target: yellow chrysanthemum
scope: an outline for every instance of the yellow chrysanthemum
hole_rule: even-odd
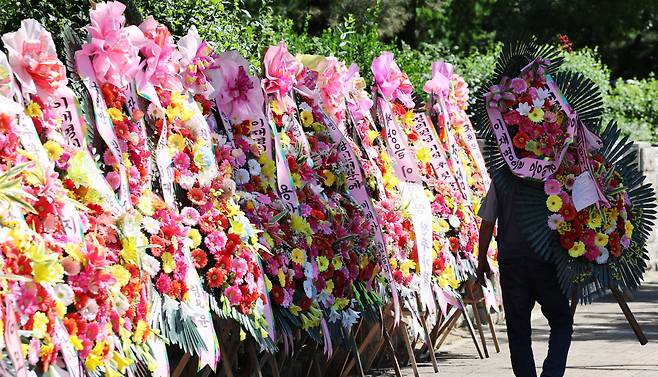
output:
[[[138,344],[142,343],[144,341],[144,337],[147,333],[149,329],[149,328],[148,324],[144,321],[140,319],[137,323],[137,325],[133,335],[133,340]]]
[[[541,108],[535,107],[528,113],[528,118],[532,121],[536,123],[539,123],[543,121],[544,117],[544,112]]]
[[[600,227],[602,224],[602,218],[598,210],[594,209],[594,210],[590,211],[590,215],[588,221],[588,227],[592,229],[596,229]]]
[[[449,224],[445,219],[441,218],[437,220],[439,221],[434,221],[432,225],[436,224],[436,232],[440,234],[444,234],[449,231]]]
[[[229,232],[237,235],[241,237],[242,238],[246,236],[246,229],[243,223],[239,221],[235,221],[231,219],[229,221],[231,225]]]
[[[603,247],[607,245],[609,236],[603,233],[597,233],[595,238],[595,242],[596,246]]]
[[[81,351],[84,347],[82,341],[76,336],[78,335],[72,334],[74,335],[70,335],[69,339],[74,348],[78,351]]]
[[[121,256],[126,262],[138,265],[137,240],[135,237],[127,237],[122,239],[122,249],[120,253]]]
[[[335,174],[329,170],[325,170],[327,169],[323,170],[324,180],[324,185],[328,187],[332,186],[335,182],[336,182],[337,178]]]
[[[115,265],[113,266],[112,267],[111,272],[113,276],[117,281],[118,287],[122,287],[128,284],[130,280],[131,276],[130,272],[125,268],[121,265]]]
[[[48,324],[49,321],[47,315],[40,311],[38,311],[33,315],[33,319],[32,332],[34,337],[40,339],[45,337],[47,332]]]
[[[324,256],[318,256],[316,259],[318,267],[318,271],[321,272],[323,272],[327,270],[329,265],[329,260]]]
[[[552,212],[559,212],[563,204],[563,202],[560,196],[556,195],[550,195],[546,201],[547,208]]]
[[[196,248],[201,244],[202,238],[200,233],[198,229],[194,228],[190,228],[190,229],[187,234],[187,236],[191,241],[191,246],[192,248]]]
[[[42,110],[39,104],[35,102],[30,102],[26,108],[25,111],[26,115],[32,118],[38,118],[42,116],[43,114]]]
[[[324,291],[328,294],[330,294],[333,292],[334,286],[334,282],[330,279],[331,280],[327,280],[325,283]]]
[[[304,126],[308,126],[312,124],[314,120],[313,115],[310,111],[306,110],[302,111],[301,110],[300,116],[302,123]]]
[[[161,255],[162,267],[163,271],[168,274],[169,273],[173,272],[176,266],[172,253],[166,252]]]
[[[332,264],[335,270],[340,270],[343,266],[342,260],[339,256],[335,256],[332,260]]]
[[[54,260],[48,260],[36,262],[33,259],[32,266],[32,272],[35,282],[40,283],[52,284],[63,281],[64,270],[61,264]]]
[[[185,139],[182,135],[178,134],[171,134],[168,138],[168,146],[171,150],[176,151],[181,151],[185,148],[186,144],[186,140]]]
[[[387,172],[387,173],[382,176],[382,181],[386,189],[391,190],[395,188],[399,182],[399,179],[393,174]]]
[[[410,270],[415,268],[416,266],[415,262],[410,259],[406,259],[408,260],[403,261],[400,266],[400,269],[404,276],[408,276],[410,274]]]
[[[414,118],[414,114],[413,110],[408,110],[405,114],[403,120],[404,124],[410,127],[413,126]]]
[[[632,236],[634,228],[633,224],[629,221],[626,221],[625,224],[625,233],[626,237],[631,238],[632,238]]]
[[[281,268],[279,268],[277,272],[277,277],[279,281],[279,285],[282,287],[285,287],[286,285],[286,278],[285,274]]]
[[[431,153],[428,147],[422,147],[417,150],[416,155],[417,159],[423,163],[429,163],[431,159]]]
[[[282,111],[280,106],[277,100],[273,100],[270,104],[272,112],[277,115],[283,115],[283,111]]]
[[[585,245],[584,243],[580,241],[576,241],[572,247],[570,248],[568,252],[571,257],[576,258],[583,255],[585,252]]]
[[[123,373],[128,366],[132,364],[132,361],[128,358],[123,356],[119,353],[116,351],[114,351],[112,356],[112,360],[116,366],[118,371],[122,372]]]
[[[299,265],[303,265],[306,261],[306,253],[302,250],[298,248],[294,248],[292,251],[291,256],[293,263],[295,263]]]
[[[294,214],[292,214],[291,219],[291,226],[294,232],[303,233],[307,235],[312,235],[313,233],[309,223],[303,218],[301,216]]]
[[[107,109],[107,113],[111,119],[111,120],[116,121],[122,121],[124,116],[121,110],[114,107],[111,107]]]
[[[62,155],[64,151],[64,150],[59,144],[54,141],[50,140],[47,141],[47,142],[43,144],[43,146],[46,151],[48,155],[49,160],[53,161],[57,161]]]
[[[369,141],[372,144],[379,136],[380,138],[380,134],[378,131],[374,130],[368,130],[367,134]]]

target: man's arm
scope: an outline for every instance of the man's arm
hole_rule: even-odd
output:
[[[483,285],[486,283],[484,277],[486,273],[487,277],[491,272],[487,258],[489,246],[494,232],[495,222],[491,222],[483,219],[480,226],[479,233],[478,258],[478,264],[476,273],[479,283]]]
[[[498,212],[498,202],[495,187],[492,183],[482,204],[478,212],[478,215],[481,219],[481,223],[479,231],[478,260],[478,264],[476,272],[476,277],[481,285],[485,284],[484,275],[491,275],[491,272],[487,257],[489,247],[493,234]]]

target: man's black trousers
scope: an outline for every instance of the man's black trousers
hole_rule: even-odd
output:
[[[555,266],[533,257],[521,257],[499,261],[500,276],[511,360],[514,373],[518,377],[537,377],[531,342],[531,313],[536,301],[540,304],[543,315],[547,318],[550,328],[549,350],[543,365],[543,371],[540,377],[560,377],[564,375],[567,357],[573,331],[573,322],[570,312],[569,301],[561,292],[558,282]]]

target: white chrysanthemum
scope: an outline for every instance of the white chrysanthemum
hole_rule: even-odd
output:
[[[57,299],[59,301],[66,306],[67,306],[73,303],[74,293],[71,287],[67,284],[57,284],[54,288],[54,292]]]
[[[152,256],[148,254],[143,254],[142,257],[142,264],[143,268],[151,277],[155,277],[158,273],[160,270],[160,263],[157,259]]]
[[[242,169],[238,169],[235,173],[235,180],[236,184],[240,185],[244,184],[248,182],[250,178],[249,172],[245,169],[240,168]]]
[[[248,165],[249,171],[252,176],[256,176],[260,175],[261,171],[261,167],[259,162],[258,161],[254,159],[250,159],[249,161],[248,159]]]
[[[98,313],[99,307],[97,302],[93,298],[89,298],[86,303],[85,307],[79,310],[79,314],[83,317],[82,318],[88,321],[91,321],[95,320]]]
[[[142,223],[144,227],[144,228],[149,234],[153,235],[158,233],[160,229],[160,222],[155,219],[147,216],[143,218]]]
[[[455,215],[451,215],[448,217],[448,221],[450,225],[454,228],[458,228],[460,226],[460,222],[459,218]]]
[[[196,181],[196,178],[192,175],[181,175],[180,179],[179,180],[179,185],[185,190],[190,190],[194,185]]]
[[[147,110],[147,114],[151,117],[157,119],[163,119],[165,115],[164,110],[160,107],[152,103],[148,106]]]
[[[609,258],[609,252],[606,247],[601,247],[600,249],[599,247],[600,253],[600,254],[595,260],[597,264],[606,264]]]
[[[553,214],[548,217],[548,227],[552,230],[557,230],[557,229],[562,222],[564,222],[564,219],[562,215],[558,214]]]

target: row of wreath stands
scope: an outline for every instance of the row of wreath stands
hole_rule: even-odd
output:
[[[291,56],[283,42],[266,50],[264,58],[264,99],[259,78],[248,75],[249,64],[233,52],[221,55],[227,61],[243,62],[219,82],[241,78],[232,91],[253,90],[259,94],[261,119],[249,118],[249,98],[229,115],[220,110],[227,102],[221,93],[210,99],[203,97],[211,92],[198,69],[214,66],[212,49],[193,29],[178,43],[182,51],[192,52],[184,78],[200,88],[195,98],[202,108],[159,104],[158,97],[164,89],[149,86],[151,82],[167,82],[168,63],[162,56],[172,53],[173,37],[152,18],[144,20],[130,3],[126,22],[144,28],[159,45],[147,49],[125,61],[127,69],[145,71],[126,105],[146,131],[156,134],[133,114],[149,111],[167,113],[153,129],[166,134],[166,119],[198,119],[196,112],[210,110],[209,126],[231,142],[246,119],[262,137],[254,138],[254,147],[276,162],[276,193],[292,214],[301,201],[294,190],[290,164],[324,164],[303,154],[319,139],[306,140],[305,133],[320,127],[333,137],[341,169],[347,169],[345,184],[353,201],[374,225],[366,230],[381,257],[381,279],[373,287],[354,287],[354,292],[379,303],[363,307],[361,313],[346,311],[338,325],[330,328],[312,312],[302,319],[292,318],[290,311],[266,309],[262,326],[256,329],[248,316],[229,306],[226,297],[205,299],[198,275],[189,284],[194,301],[183,308],[196,314],[187,323],[183,313],[174,322],[157,324],[163,337],[177,337],[166,347],[162,344],[154,375],[169,376],[364,376],[374,369],[392,368],[399,377],[403,367],[410,366],[419,377],[419,363],[429,362],[436,373],[441,369],[436,356],[452,331],[463,323],[480,358],[488,358],[493,350],[500,352],[491,312],[500,312],[502,304],[496,275],[484,287],[476,283],[478,208],[490,184],[489,174],[503,184],[512,175],[541,182],[547,181],[547,171],[554,172],[562,160],[548,154],[540,159],[546,168],[522,169],[540,153],[536,143],[510,123],[511,134],[500,134],[503,122],[522,122],[506,112],[518,93],[522,109],[527,83],[538,86],[529,96],[545,95],[526,116],[541,115],[552,128],[564,123],[551,116],[551,110],[574,120],[564,134],[576,135],[571,141],[598,139],[589,129],[599,132],[601,112],[600,96],[591,83],[579,76],[556,74],[560,53],[533,43],[506,46],[493,79],[476,96],[475,127],[485,142],[484,159],[466,111],[468,94],[465,83],[446,62],[432,65],[432,76],[423,89],[428,95],[427,104],[419,104],[408,79],[386,52],[372,62],[374,81],[371,100],[355,65],[348,68],[337,59],[307,55]],[[652,191],[630,162],[629,144],[612,125],[602,131],[602,157],[589,158],[585,147],[578,148],[580,161],[598,162],[607,168],[578,170],[593,177],[613,165],[608,176],[626,183],[629,191],[612,214],[625,213],[614,225],[625,231],[621,245],[601,246],[609,235],[597,237],[598,248],[578,249],[577,241],[560,239],[564,234],[550,231],[572,218],[558,204],[568,203],[570,194],[552,186],[522,195],[531,242],[541,255],[556,261],[565,294],[572,293],[573,312],[578,301],[589,302],[593,295],[610,288],[641,342],[647,342],[619,292],[637,287],[644,269],[642,251],[655,214]],[[91,58],[100,53],[92,43],[105,43],[107,27],[128,40],[138,28],[124,26],[124,6],[117,3],[100,3],[88,29],[93,42],[83,43],[77,32],[67,27],[64,36],[71,87],[67,98],[75,103],[74,94],[87,93],[81,102],[86,117],[96,115],[88,130],[77,129],[74,123],[63,132],[80,147],[85,145],[86,131],[97,136],[95,143],[106,139],[108,132],[97,125],[126,117],[117,108],[98,110],[108,87],[96,82],[93,77],[125,57],[119,54],[101,64]],[[411,289],[395,281],[382,236],[368,182],[383,189],[382,169],[373,162],[381,152],[390,156],[386,167],[409,204],[415,236],[416,269],[417,288]],[[161,186],[152,188],[170,205],[178,197],[180,173],[172,173],[166,155],[167,143],[175,144],[180,135],[150,139],[146,132],[130,148],[154,147]],[[451,239],[433,240],[432,209],[425,193],[433,193],[435,200],[450,200],[455,209],[441,234],[454,233]],[[55,53],[50,35],[34,20],[24,20],[19,34],[3,37],[11,61],[16,58],[16,40],[34,33]],[[124,167],[110,142],[104,158],[125,176]],[[350,90],[330,90],[341,74],[355,82]],[[216,334],[214,358],[194,349],[197,342],[212,347],[212,331]],[[278,300],[270,280],[262,277],[262,291],[269,282],[266,308]],[[162,311],[174,310],[166,297],[149,304]],[[139,363],[127,373],[142,376],[154,373]],[[25,96],[29,91],[27,72],[16,73]],[[616,198],[623,191],[603,187],[600,198]],[[210,134],[193,134],[201,154]],[[433,260],[433,249],[442,242],[445,259]],[[120,193],[136,180],[122,181],[117,173],[116,185]],[[285,81],[286,74],[299,75],[303,68],[306,75],[293,84]],[[443,264],[439,270],[450,269],[450,274],[433,277],[434,263]],[[136,199],[122,194],[116,210],[127,204]],[[327,168],[323,180],[330,185],[337,177]],[[489,261],[495,272],[495,245],[491,246]],[[307,258],[301,250],[293,249],[289,258]],[[68,376],[83,376],[86,372],[69,369]],[[206,279],[227,279],[206,271]],[[618,258],[624,250],[638,258]],[[203,264],[187,256],[188,266]],[[260,260],[249,265],[263,272]],[[26,101],[27,112],[38,113],[33,106]],[[283,153],[291,141],[300,145]],[[187,101],[172,94],[168,101]],[[285,275],[279,273],[280,286],[285,286]],[[233,114],[245,115],[236,124]],[[284,213],[269,222],[280,221]],[[513,138],[514,148],[506,148]],[[315,293],[316,287],[303,287]]]

